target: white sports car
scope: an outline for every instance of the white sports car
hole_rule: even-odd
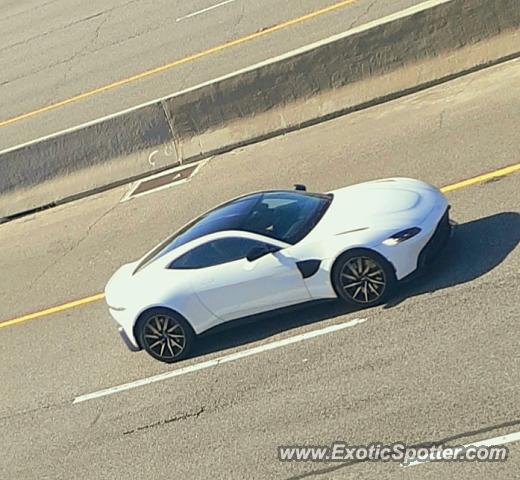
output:
[[[263,191],[242,196],[219,206],[189,223],[138,261],[124,265],[111,278],[105,291],[110,313],[120,326],[119,331],[127,346],[134,351],[144,349],[153,357],[164,362],[173,362],[186,356],[197,335],[223,322],[316,299],[339,298],[355,306],[368,307],[385,301],[397,283],[434,258],[449,238],[450,230],[447,199],[437,188],[417,180],[405,178],[389,178],[346,187],[323,194],[306,192],[304,186],[298,184],[295,191]]]

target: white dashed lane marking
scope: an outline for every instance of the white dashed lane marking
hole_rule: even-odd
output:
[[[178,18],[177,17],[176,22],[179,22],[183,20],[191,18],[198,15],[202,14],[231,3],[235,2],[237,0],[226,0],[224,1],[209,7],[199,10]]]
[[[355,326],[365,322],[367,318],[356,319],[326,327],[272,342],[248,349],[240,351],[210,360],[194,364],[189,366],[135,381],[78,396],[73,400],[73,404],[77,404],[83,402],[119,393],[154,383],[161,382],[172,378],[234,361],[268,351],[283,347]]]
[[[464,448],[473,447],[477,448],[482,447],[487,447],[498,446],[519,441],[520,441],[520,432],[515,432],[509,434],[493,438],[470,443],[463,445]],[[433,458],[426,458],[424,459],[415,460],[405,465],[404,464],[400,465],[404,467],[409,467],[418,465],[430,462],[437,461]]]

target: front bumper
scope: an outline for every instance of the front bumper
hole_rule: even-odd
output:
[[[453,225],[449,217],[449,205],[445,212],[441,218],[434,232],[419,254],[418,261],[418,270],[429,265],[433,262],[446,246],[453,233]]]

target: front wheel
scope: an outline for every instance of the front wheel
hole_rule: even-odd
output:
[[[389,297],[396,283],[395,273],[391,265],[380,254],[367,250],[352,250],[342,255],[337,259],[332,271],[332,281],[335,291],[341,299],[350,304],[360,307],[370,307],[382,303]]]
[[[141,346],[154,358],[162,362],[171,363],[185,358],[188,354],[195,340],[195,335],[192,328],[184,318],[178,314],[170,310],[161,308],[156,308],[146,312],[140,317],[136,326],[136,334]]]

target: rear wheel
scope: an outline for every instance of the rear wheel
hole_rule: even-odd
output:
[[[186,320],[178,314],[170,310],[161,308],[157,308],[145,312],[140,318],[136,327],[136,335],[141,345],[153,358],[166,363],[172,363],[186,357],[194,342],[195,336],[193,330]]]
[[[332,270],[332,282],[338,296],[349,304],[364,307],[370,307],[382,303],[389,297],[396,283],[396,278],[392,266],[380,255],[369,250],[360,250],[348,251],[338,258]]]

